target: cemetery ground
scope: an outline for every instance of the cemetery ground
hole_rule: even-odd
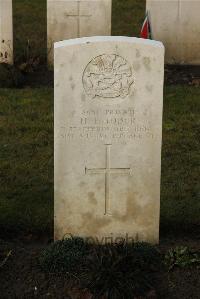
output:
[[[1,89],[1,188],[0,223],[1,228],[0,235],[0,274],[2,298],[14,298],[14,294],[19,298],[63,298],[69,292],[68,277],[64,274],[45,273],[39,266],[38,259],[42,250],[52,242],[53,230],[53,88]],[[199,184],[198,180],[199,112],[199,103],[200,91],[198,87],[183,85],[169,85],[165,86],[164,107],[161,200],[161,238],[159,248],[164,255],[169,249],[179,246],[187,246],[195,250],[199,250]],[[159,286],[157,290],[159,298],[198,298],[199,278],[199,270],[194,266],[181,268],[177,267],[168,273],[159,274]]]
[[[46,272],[40,267],[39,259],[43,250],[47,248],[53,241],[53,73],[46,70],[46,0],[13,0],[14,15],[15,67],[11,68],[3,65],[0,71],[0,85],[7,88],[0,88],[0,132],[1,136],[0,169],[0,298],[89,298],[86,292],[77,293],[70,291],[68,274]],[[199,177],[199,141],[200,109],[199,102],[200,94],[198,69],[191,67],[183,68],[177,66],[166,68],[165,77],[166,81],[164,93],[162,162],[161,193],[160,242],[158,248],[162,255],[162,260],[165,260],[164,255],[171,249],[181,246],[186,246],[195,252],[200,250],[200,226],[199,216],[200,212],[199,199],[200,192]],[[194,266],[187,254],[181,256],[179,251],[180,258],[171,262],[177,264],[168,272],[169,268],[159,269],[155,271],[157,298],[178,298],[192,299],[199,298],[200,281],[197,261],[193,256]],[[113,35],[121,35],[138,36],[144,17],[145,1],[135,0],[128,1],[113,0]],[[156,298],[155,290],[151,290],[144,298]]]

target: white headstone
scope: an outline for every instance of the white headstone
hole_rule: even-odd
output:
[[[114,241],[118,238],[122,238],[147,241],[157,243],[159,239],[160,183],[161,153],[162,119],[164,59],[164,49],[162,43],[153,41],[128,37],[91,37],[64,41],[55,44],[55,63],[54,67],[55,77],[55,199],[55,239],[60,239],[66,234],[70,233],[76,236],[90,237],[99,242]]]
[[[111,35],[111,14],[112,0],[47,0],[47,28],[48,50],[48,57],[49,65],[53,65],[53,43],[58,41],[80,37],[85,37],[99,35]]]
[[[12,0],[0,0],[0,63],[5,63],[12,64],[13,62],[13,30],[12,11]]]
[[[150,16],[153,38],[154,39],[162,41],[166,49],[166,53],[165,62],[171,64],[187,64],[200,65],[200,19],[199,15],[200,9],[200,0],[175,0],[171,1],[167,0],[147,0],[146,5],[148,11]]]

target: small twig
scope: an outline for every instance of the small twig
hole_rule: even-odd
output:
[[[8,259],[11,255],[12,254],[12,250],[10,250],[5,258],[1,264],[0,262],[0,268],[4,266],[6,263]]]

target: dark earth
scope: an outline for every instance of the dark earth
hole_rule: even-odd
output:
[[[1,288],[0,299],[17,298],[15,299],[44,298],[83,299],[90,299],[91,295],[85,290],[76,290],[71,288],[68,276],[63,274],[44,273],[40,268],[38,258],[41,252],[52,240],[44,236],[40,237],[29,234],[22,237],[19,236],[15,239],[5,241],[5,240],[0,239],[0,274]],[[150,292],[147,296],[140,299],[148,298],[177,299],[199,299],[200,281],[200,270],[196,266],[191,268],[183,268],[185,269],[176,268],[169,272],[166,271],[161,273],[156,273],[157,285],[157,289]],[[160,240],[159,250],[164,253],[169,249],[180,245],[187,246],[196,250],[200,250],[199,236],[191,239],[187,237],[177,238],[176,237],[164,238]],[[133,299],[139,299],[135,297],[133,295]]]
[[[187,65],[186,66],[180,65],[169,65],[165,66],[165,84],[188,84],[194,86],[200,86],[200,68],[199,66],[195,66]]]
[[[14,87],[19,88],[30,87],[34,88],[41,87],[53,87],[53,71],[49,71],[42,65],[38,66],[36,70],[28,70],[27,72],[21,71],[19,66],[15,67],[1,64],[0,67],[0,73],[1,79],[0,84],[0,88],[5,87]],[[200,67],[198,66],[184,65],[186,66],[180,65],[165,65],[165,84],[187,84],[193,86],[200,87]]]

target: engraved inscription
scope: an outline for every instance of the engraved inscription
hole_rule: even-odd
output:
[[[86,67],[83,74],[83,85],[85,90],[87,94],[93,98],[98,97],[106,99],[107,98],[115,98],[120,97],[124,98],[129,95],[130,88],[134,81],[133,78],[132,68],[126,60],[120,56],[115,54],[104,54],[94,58]]]
[[[135,140],[154,139],[156,138],[156,134],[153,131],[148,121],[139,121],[137,113],[134,109],[130,108],[124,109],[95,109],[83,110],[82,113],[78,114],[70,124],[64,123],[60,128],[60,137],[69,141],[76,140],[101,140],[105,143]],[[148,112],[144,111],[143,115],[147,116]]]
[[[85,168],[85,174],[104,174],[105,176],[105,210],[104,214],[107,215],[111,215],[110,208],[110,175],[113,174],[127,175],[131,175],[131,169],[129,168],[111,168],[110,165],[110,151],[112,144],[105,144],[106,148],[106,167],[104,168],[95,168],[91,169]]]
[[[81,8],[80,10],[81,1],[77,1],[77,13],[75,14],[71,14],[66,12],[65,11],[64,16],[68,18],[68,17],[72,17],[77,19],[77,37],[80,37],[81,36],[80,31],[81,33],[81,18],[88,18],[92,16],[91,14],[82,14],[81,12]]]

